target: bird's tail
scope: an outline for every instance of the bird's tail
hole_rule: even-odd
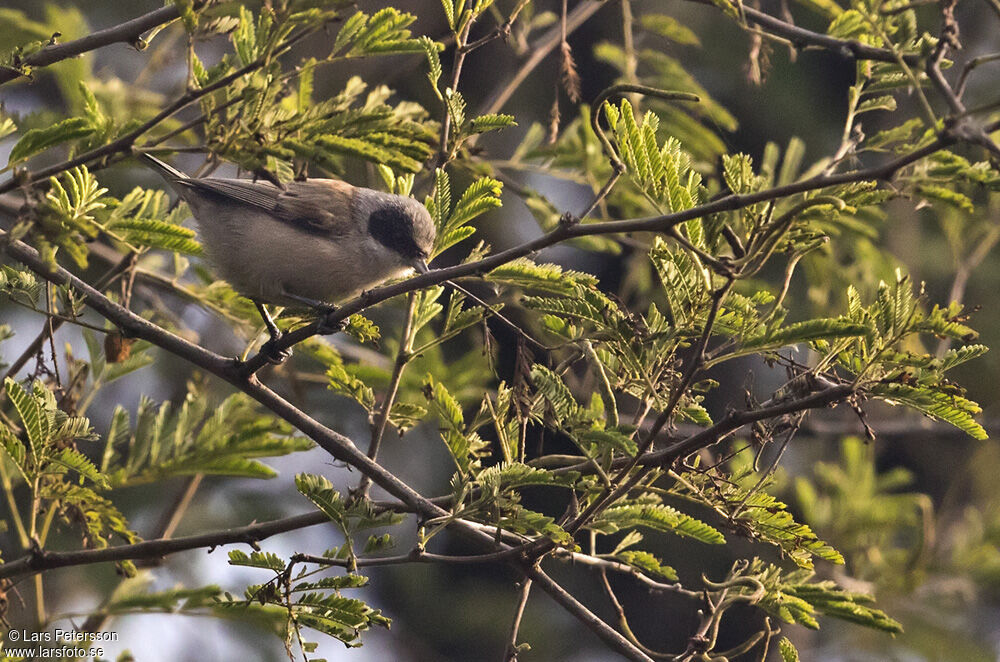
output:
[[[147,153],[140,153],[138,156],[142,159],[168,181],[189,179],[187,175],[178,170],[166,163]]]

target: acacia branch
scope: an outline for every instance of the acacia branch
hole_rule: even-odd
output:
[[[424,515],[442,516],[443,510],[411,489],[404,483],[360,452],[349,439],[323,426],[259,383],[254,376],[244,380],[233,362],[165,331],[112,302],[91,287],[62,268],[50,269],[33,249],[19,241],[9,242],[9,235],[0,232],[0,241],[8,239],[7,252],[53,283],[70,285],[79,291],[88,305],[122,328],[195,363],[233,384],[313,439],[333,456],[357,467],[389,492]],[[39,550],[23,558],[0,567],[0,578],[64,566],[120,560],[141,555],[152,557],[193,548],[236,542],[253,542],[269,535],[326,521],[323,513],[311,513],[268,524],[254,525],[222,533],[212,533],[171,540],[160,540],[101,550],[86,550],[75,552],[50,552]],[[548,593],[608,644],[631,659],[648,660],[646,656],[539,570],[533,567],[526,572]],[[494,538],[473,524],[456,521],[458,531],[483,543],[493,544]],[[517,549],[505,546],[501,551],[486,556],[491,562],[517,558]]]
[[[147,340],[196,365],[216,375],[224,378],[233,371],[234,361],[206,349],[160,327],[113,302],[92,286],[61,267],[49,265],[35,249],[20,241],[11,239],[8,232],[0,229],[0,243],[7,254],[27,266],[33,272],[52,283],[71,287],[83,296],[84,302],[95,311],[132,337]]]
[[[920,64],[921,59],[918,54],[898,54],[888,49],[874,47],[855,40],[840,39],[805,29],[777,18],[747,5],[741,4],[740,11],[749,24],[756,25],[768,33],[789,40],[796,48],[813,47],[831,51],[846,57],[853,57],[857,59],[896,63],[901,59],[908,65]],[[688,0],[701,4],[716,6],[711,0]]]
[[[550,556],[555,559],[568,561],[575,566],[583,566],[599,572],[613,572],[630,576],[643,585],[651,592],[675,594],[698,600],[702,598],[702,592],[685,589],[680,583],[670,584],[657,581],[632,566],[620,562],[580,553],[557,550]]]
[[[640,662],[653,662],[651,658],[636,647],[617,631],[588,609],[561,586],[554,581],[537,566],[530,566],[523,570],[525,575],[550,595],[557,602],[593,632],[612,649],[623,655],[628,659]]]
[[[486,564],[509,561],[508,555],[503,552],[488,553],[472,555],[446,555],[431,553],[414,548],[410,553],[393,556],[349,559],[337,558],[307,554],[295,554],[289,560],[294,563],[309,563],[326,566],[333,566],[346,568],[397,565],[412,563],[438,563],[468,565]]]
[[[325,317],[286,334],[274,344],[274,350],[283,351],[317,334],[321,328],[333,328],[350,316],[378,303],[409,292],[442,283],[447,280],[484,274],[497,267],[550,246],[580,237],[635,232],[663,232],[686,221],[716,213],[736,210],[755,204],[833,186],[871,180],[890,180],[900,169],[964,139],[955,132],[947,128],[935,139],[923,147],[878,166],[841,173],[823,174],[804,180],[748,194],[731,194],[689,209],[654,217],[590,223],[561,223],[553,230],[535,239],[476,261],[434,270],[393,284],[372,289],[347,302]],[[259,353],[244,364],[244,374],[253,374],[268,363],[268,359]]]
[[[282,519],[220,531],[171,539],[167,538],[105,548],[63,552],[58,552],[36,549],[23,557],[0,565],[0,579],[32,574],[61,567],[85,565],[106,562],[159,558],[173,553],[194,549],[241,543],[253,545],[262,540],[281,533],[329,522],[329,518],[322,512],[317,511]]]
[[[359,469],[390,494],[416,510],[428,516],[435,517],[443,515],[443,510],[423,497],[399,479],[362,453],[350,439],[324,426],[266,387],[253,376],[245,377],[238,361],[224,357],[169,332],[113,302],[88,284],[61,267],[53,268],[42,259],[37,251],[20,241],[11,241],[8,233],[0,229],[0,245],[4,244],[7,253],[30,268],[36,274],[57,285],[68,285],[80,293],[86,304],[121,329],[125,335],[146,340],[190,362],[230,383],[300,430],[335,458]]]
[[[239,363],[216,354],[177,336],[138,316],[108,299],[99,292],[61,267],[51,269],[34,249],[19,241],[10,241],[7,233],[0,230],[0,242],[7,241],[6,252],[42,277],[58,285],[69,285],[78,291],[89,306],[132,336],[147,340],[203,368],[237,387],[311,438],[334,457],[357,468],[388,492],[424,516],[439,517],[447,513],[439,506],[424,497],[361,452],[350,439],[324,426],[260,383],[255,376],[245,377]],[[850,396],[855,391],[852,386],[843,385],[829,388],[806,397],[754,410],[731,412],[714,426],[662,450],[641,456],[638,463],[645,466],[662,466],[699,449],[710,445],[748,423],[802,410],[825,406]],[[540,554],[552,548],[550,541],[526,544],[523,548],[509,547],[497,552],[495,560],[514,559],[532,547]],[[459,520],[459,530],[483,542],[493,543],[491,535]],[[99,555],[115,553],[108,549],[67,554],[98,554],[92,562],[115,559]],[[166,546],[183,544],[186,538],[163,542]],[[56,555],[53,568],[67,564]],[[23,559],[3,567],[19,563],[31,569]]]
[[[381,443],[388,425],[391,411],[394,405],[405,368],[412,358],[412,333],[417,299],[415,293],[410,293],[400,339],[400,345],[395,358],[392,375],[376,421],[372,427],[372,434],[367,454],[372,460],[376,460]],[[362,477],[356,492],[366,497],[371,484],[371,480],[367,475]]]
[[[158,26],[171,22],[180,16],[176,5],[171,4],[115,26],[94,32],[82,38],[61,44],[51,44],[22,58],[19,65],[30,67],[43,67],[67,59],[116,43],[136,44],[142,34]],[[27,75],[17,68],[3,67],[0,71],[0,85]],[[198,9],[205,4],[205,0],[194,0],[192,9]]]
[[[858,388],[850,383],[825,388],[804,397],[777,403],[770,406],[753,409],[731,411],[715,424],[699,433],[669,445],[664,449],[648,453],[639,459],[638,465],[667,467],[674,461],[715,443],[742,427],[751,423],[789,414],[826,407],[843,401],[855,394]]]
[[[350,465],[423,517],[443,517],[448,515],[437,503],[422,496],[358,449],[350,439],[326,427],[261,383],[255,376],[260,356],[243,365],[169,332],[113,303],[99,291],[65,270],[45,263],[34,249],[0,231],[0,247],[51,283],[70,286],[81,293],[86,303],[131,336],[143,338],[225,380],[310,437],[334,457]],[[648,218],[585,224],[566,222],[539,238],[479,261],[439,270],[363,294],[326,318],[325,325],[392,297],[462,276],[477,275],[538,250],[578,237],[634,232],[666,232],[684,221],[841,184],[891,177],[900,169],[961,140],[969,140],[969,134],[948,128],[928,145],[880,166],[836,174],[829,174],[747,195],[728,195],[685,211]],[[274,534],[328,521],[324,514],[317,512],[277,521],[172,540],[156,540],[107,549],[70,552],[35,551],[0,568],[0,578],[66,566],[143,557],[152,558],[182,550],[243,542],[250,544]],[[635,661],[651,659],[542,572],[531,557],[524,563],[521,549],[495,541],[511,539],[489,534],[486,526],[460,520],[448,520],[459,532],[496,551],[466,558],[424,554],[363,560],[368,566],[415,561],[468,562],[510,562],[521,569],[527,580],[538,585],[616,651]],[[638,464],[645,468],[661,466],[715,443],[748,423],[838,402],[855,394],[855,386],[845,385],[825,389],[796,400],[780,402],[754,410],[731,412],[710,428],[667,446],[664,450],[640,454],[637,462],[628,457],[615,467]],[[261,60],[208,87],[185,94],[137,130],[109,144],[25,178],[32,184],[71,167],[132,149],[135,139],[185,106],[264,64]],[[517,85],[559,41],[555,40],[547,52],[532,55],[515,77]],[[289,334],[282,342],[286,348],[316,333],[317,324]],[[852,51],[851,42],[833,41],[856,56],[879,60],[862,45]],[[576,7],[581,23],[601,5],[586,0]],[[547,539],[526,544],[542,556],[554,546]],[[26,179],[22,177],[0,186],[0,193],[10,190]],[[750,20],[764,21],[752,9],[746,8]],[[873,48],[875,55],[884,52],[897,61],[897,54]],[[697,353],[703,358],[707,332]],[[292,560],[309,561],[318,557],[296,556]],[[453,76],[457,87],[460,60]],[[779,21],[785,29],[801,30]]]
[[[6,231],[0,230],[0,244],[9,255],[49,282],[71,287],[79,293],[87,305],[121,329],[125,335],[146,340],[193,364],[233,385],[313,440],[331,456],[357,469],[413,511],[427,518],[445,517],[449,514],[436,503],[424,497],[362,452],[349,438],[323,425],[261,383],[254,375],[246,376],[239,361],[221,356],[174,334],[146,320],[107,298],[100,292],[65,269],[45,262],[35,249],[18,240],[13,240]],[[495,549],[495,537],[469,522],[454,519],[456,529],[479,543],[485,543]]]
[[[835,386],[827,387],[800,398],[786,400],[754,409],[732,410],[713,425],[684,438],[675,440],[662,449],[648,452],[638,458],[637,465],[642,466],[667,467],[676,460],[713,445],[748,424],[777,417],[838,404],[857,394],[859,389],[854,385],[842,384]],[[582,473],[592,469],[590,462],[582,462],[575,464],[567,465],[551,470],[556,475],[575,472]],[[618,457],[611,464],[611,469],[619,469],[632,463],[633,459],[629,457]]]
[[[136,140],[144,134],[185,107],[210,93],[227,86],[236,80],[263,67],[274,58],[284,53],[301,40],[320,28],[307,28],[291,36],[272,52],[265,55],[211,84],[188,92],[181,96],[155,116],[132,131],[103,146],[93,149],[68,160],[26,175],[18,173],[0,186],[0,194],[6,193],[24,185],[35,184],[74,167],[96,161],[102,158],[131,150]]]
[[[59,318],[51,319],[51,323],[47,323],[35,338],[13,362],[7,369],[4,378],[13,378],[28,362],[31,358],[37,354],[43,345],[65,321]],[[108,287],[123,273],[135,265],[137,254],[133,252],[129,252],[114,264],[95,284],[94,288],[101,292]]]
[[[579,529],[602,508],[613,500],[625,495],[653,468],[668,467],[677,460],[705,448],[712,446],[747,424],[776,417],[834,405],[851,397],[857,393],[856,385],[844,384],[822,389],[802,398],[787,400],[756,409],[731,411],[716,424],[682,440],[676,441],[660,451],[648,452],[635,458],[622,456],[611,462],[611,468],[617,470],[639,466],[644,470],[635,473],[615,490],[611,499],[594,502],[600,505],[586,511],[567,526],[568,530]],[[547,539],[538,539],[524,543],[519,547],[513,547],[502,553],[507,557],[539,558],[555,549],[554,543]],[[576,472],[584,473],[594,470],[590,461],[551,470],[554,475]]]
[[[532,582],[531,578],[525,577],[520,583],[518,601],[515,609],[508,637],[508,641],[504,656],[505,662],[516,662],[518,655],[518,647],[517,643],[520,627],[531,590]]]
[[[246,377],[237,363],[180,338],[122,308],[62,268],[51,269],[33,249],[19,241],[10,241],[8,233],[0,232],[0,245],[6,241],[7,252],[49,281],[74,287],[93,309],[124,329],[197,364],[234,385],[311,438],[333,456],[355,467],[415,511],[426,517],[440,517],[447,514],[444,510],[415,491],[358,450],[349,439],[325,427],[260,383],[253,375]],[[142,554],[150,557],[193,548],[238,542],[252,543],[269,535],[327,521],[324,513],[311,513],[267,524],[253,525],[221,534],[217,532],[171,540],[161,540],[102,550],[86,550],[75,552],[49,552],[40,550],[0,567],[0,578],[64,566],[119,560]],[[471,558],[470,562],[511,562],[612,648],[630,659],[648,661],[649,657],[587,608],[535,566],[523,561],[530,550],[537,559],[551,549],[553,544],[547,540],[528,543],[520,548],[501,543],[498,551],[495,537],[473,522],[454,520],[451,525],[462,535],[497,551]],[[750,422],[803,409],[819,407],[849,396],[854,390],[849,386],[837,386],[804,398],[748,412],[731,413],[713,427],[659,452],[647,454],[640,464],[668,463],[699,448],[716,442],[730,432]]]
[[[735,277],[730,276],[725,283],[714,292],[710,308],[702,331],[689,364],[669,401],[641,442],[632,461],[618,471],[609,487],[566,527],[572,533],[583,526],[605,508],[627,494],[648,472],[649,468],[643,468],[634,475],[629,477],[630,472],[638,465],[639,460],[648,450],[661,430],[672,417],[675,409],[704,364],[706,348],[722,303],[735,281]]]
[[[619,623],[619,628],[630,642],[652,658],[657,659],[673,660],[675,656],[671,654],[657,652],[642,644],[632,631],[628,621],[627,615],[623,606],[614,592],[607,577],[607,573],[603,571],[600,574],[601,583],[605,593],[612,605],[618,617]]]

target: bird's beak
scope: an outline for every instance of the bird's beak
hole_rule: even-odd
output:
[[[418,274],[424,274],[429,272],[429,268],[425,261],[421,259],[417,259],[419,260],[414,261],[413,266]]]

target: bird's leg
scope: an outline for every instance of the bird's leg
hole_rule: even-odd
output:
[[[328,325],[326,320],[329,315],[336,311],[336,307],[332,304],[291,293],[283,291],[282,296],[287,299],[300,303],[315,310],[319,315],[317,332],[321,335],[328,335],[342,331],[345,327],[345,323],[343,320],[333,325]]]
[[[279,350],[275,348],[275,343],[283,336],[263,303],[254,299],[254,303],[264,322],[269,334],[270,338],[261,348],[261,353],[267,358],[270,363],[277,364],[283,363],[292,353],[291,349],[287,349]]]
[[[254,299],[253,301],[267,329],[272,340],[280,338],[281,334],[273,319],[267,310],[264,304]]]

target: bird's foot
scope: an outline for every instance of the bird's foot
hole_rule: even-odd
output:
[[[261,346],[260,353],[270,363],[274,365],[279,365],[285,362],[292,354],[292,348],[279,348],[276,346],[277,342],[282,337],[280,334],[272,337]]]
[[[317,307],[318,319],[317,333],[320,335],[329,335],[344,331],[347,326],[346,320],[342,319],[332,322],[331,317],[337,310],[336,306],[328,305]]]
[[[322,301],[313,299],[289,292],[283,291],[282,296],[290,300],[308,307],[312,309],[318,316],[316,332],[321,335],[328,335],[342,331],[346,326],[343,321],[331,322],[328,319],[337,311],[337,307],[329,303]]]

